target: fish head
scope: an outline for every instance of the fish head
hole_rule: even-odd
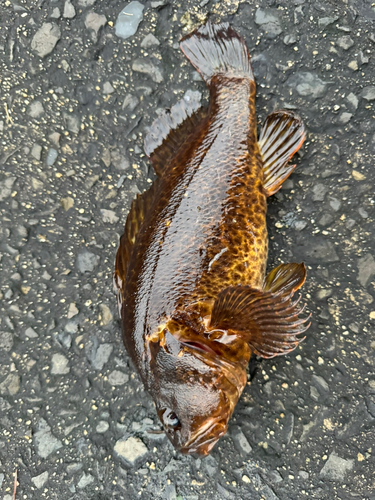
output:
[[[177,450],[182,453],[197,456],[205,456],[209,454],[219,439],[226,433],[229,421],[246,381],[246,370],[241,368],[236,376],[236,367],[227,363],[210,347],[209,342],[201,338],[193,342],[184,340],[164,329],[163,342],[153,346],[152,378],[153,382],[149,389],[155,402],[158,415],[167,436]]]

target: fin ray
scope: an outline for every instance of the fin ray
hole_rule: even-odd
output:
[[[138,194],[132,203],[125,225],[124,232],[121,238],[118,250],[116,256],[114,278],[114,286],[118,294],[119,301],[121,301],[122,294],[125,284],[128,265],[136,239],[143,222],[149,211],[154,199],[158,184],[157,179],[149,189],[140,195]]]
[[[301,287],[305,280],[306,272],[304,264],[280,264],[266,276],[263,290],[253,289],[248,286],[229,287],[220,292],[214,304],[211,318],[210,329],[219,329],[230,330],[245,340],[254,352],[260,356],[267,358],[288,353],[297,347],[304,338],[298,337],[308,329],[310,325],[309,320],[311,315],[304,317],[299,316],[304,312],[305,306],[299,307],[300,297],[293,301],[294,292]]]
[[[288,162],[301,146],[305,139],[305,132],[303,123],[298,115],[290,111],[284,110],[279,110],[268,115],[263,125],[258,141],[264,164],[264,187],[266,191],[266,195],[270,196],[279,190],[282,184],[293,171],[297,165],[289,165]]]
[[[207,23],[183,38],[180,43],[181,50],[200,74],[205,81],[209,84],[212,77],[217,74],[225,74],[229,76],[233,76],[246,77],[254,80],[248,49],[243,38],[231,28],[227,22],[215,24],[209,21]]]
[[[146,154],[150,159],[156,173],[159,177],[163,175],[165,168],[180,147],[189,136],[194,133],[201,122],[207,114],[207,110],[200,107],[200,94],[197,92],[190,92],[188,91],[183,98],[176,103],[170,110],[164,110],[153,122],[144,140],[144,149]]]

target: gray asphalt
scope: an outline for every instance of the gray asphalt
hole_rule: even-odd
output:
[[[17,499],[184,499],[298,500],[305,499],[375,500],[375,341],[374,152],[375,148],[374,83],[375,8],[371,0],[320,1],[288,0],[173,2],[158,0],[145,2],[134,32],[127,40],[116,35],[116,18],[128,2],[91,0],[6,0],[0,7],[0,312],[0,498],[12,500],[14,475],[17,470]],[[143,137],[160,110],[172,105],[188,91],[199,91],[205,103],[208,90],[178,48],[179,38],[206,20],[208,13],[213,20],[227,20],[247,39],[258,86],[257,107],[259,123],[275,108],[295,109],[305,121],[309,136],[300,153],[296,171],[269,203],[270,268],[281,262],[305,260],[309,272],[304,291],[313,322],[305,341],[292,354],[269,361],[255,361],[255,372],[236,409],[227,434],[208,459],[198,460],[177,454],[162,432],[153,407],[123,347],[112,280],[115,251],[133,197],[147,188],[155,176],[143,152]]]

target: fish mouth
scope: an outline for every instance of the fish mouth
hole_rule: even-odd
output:
[[[208,346],[208,345],[198,341],[182,341],[182,344],[191,348],[191,349],[209,353],[214,355],[216,354],[214,350]]]
[[[212,418],[195,432],[186,443],[180,448],[180,452],[184,454],[199,456],[207,456],[220,438],[227,432],[227,423],[224,422],[221,416],[220,419],[216,418]]]

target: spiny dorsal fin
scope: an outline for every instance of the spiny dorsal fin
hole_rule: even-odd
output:
[[[200,107],[200,93],[187,91],[183,99],[179,101],[169,110],[164,110],[153,123],[149,132],[145,138],[144,145],[145,152],[149,157],[158,176],[162,176],[166,166],[184,141],[196,130],[198,125],[207,114],[207,110]]]
[[[292,172],[297,165],[288,165],[289,161],[302,145],[305,139],[305,132],[303,123],[299,116],[290,111],[284,110],[279,110],[268,115],[263,125],[258,141],[264,164],[264,186],[267,196],[270,196],[278,191],[283,183]]]
[[[270,273],[265,279],[266,286],[265,290],[257,290],[247,286],[229,287],[220,292],[214,304],[209,330],[221,329],[228,330],[243,338],[257,355],[266,358],[271,358],[278,355],[286,354],[296,348],[303,339],[296,336],[307,330],[310,324],[306,324],[310,316],[300,319],[300,314],[304,312],[304,307],[297,307],[301,297],[292,302],[293,293],[303,284],[305,277],[305,268],[303,264],[288,264],[279,266]]]
[[[141,195],[137,194],[136,198],[133,201],[129,212],[127,218],[123,235],[122,235],[116,257],[114,277],[114,285],[119,297],[119,301],[121,301],[122,293],[125,285],[128,263],[138,234],[143,222],[153,203],[158,184],[158,180],[155,180],[151,187]]]

